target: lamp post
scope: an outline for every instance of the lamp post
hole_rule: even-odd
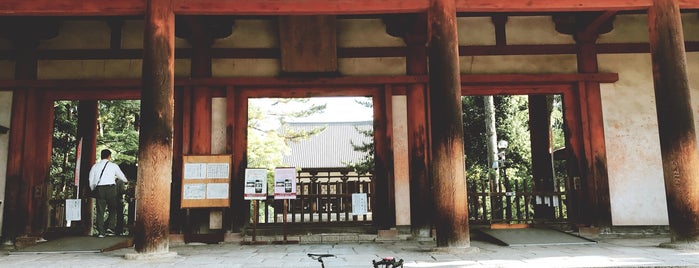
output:
[[[512,215],[510,200],[510,187],[509,182],[507,178],[505,167],[506,167],[506,151],[508,147],[508,142],[505,140],[501,140],[497,142],[498,154],[498,167],[501,174],[502,180],[504,184],[505,189],[505,194],[506,206],[505,215],[504,219],[506,220],[511,219]]]

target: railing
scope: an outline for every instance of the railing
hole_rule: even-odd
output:
[[[287,223],[344,223],[353,222],[370,223],[372,219],[373,196],[372,185],[372,175],[360,175],[345,168],[321,168],[317,169],[303,169],[297,173],[297,195],[295,200],[287,200]],[[260,203],[258,223],[263,224],[284,223],[283,200],[274,200],[274,196],[270,196]],[[352,193],[367,193],[367,215],[352,215]]]
[[[476,224],[503,223],[531,223],[539,221],[554,222],[563,222],[567,221],[567,202],[566,183],[560,183],[554,182],[554,190],[546,192],[538,191],[534,191],[531,180],[524,180],[508,179],[506,178],[501,180],[499,184],[493,183],[487,179],[481,180],[468,180],[468,199],[470,222]],[[535,219],[534,214],[536,205],[547,207],[551,212],[548,218],[541,218]]]

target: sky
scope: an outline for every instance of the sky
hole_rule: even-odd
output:
[[[308,103],[300,105],[296,104],[287,106],[291,109],[298,110],[305,108],[302,106],[307,106],[313,104],[327,104],[326,108],[324,113],[289,121],[302,122],[339,122],[362,121],[368,121],[373,120],[373,108],[363,106],[355,102],[355,99],[365,99],[367,98],[347,97],[312,97]],[[263,103],[271,100],[268,99],[251,99],[251,101],[259,102]]]
[[[324,113],[305,118],[302,118],[297,121],[308,122],[337,122],[360,121],[368,121],[373,120],[373,108],[363,106],[355,102],[355,99],[363,99],[365,98],[345,97],[317,97],[315,98],[311,98],[311,102],[318,104],[327,104],[326,109]]]

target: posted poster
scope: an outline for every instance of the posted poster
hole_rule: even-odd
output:
[[[260,169],[250,168],[245,170],[245,176],[244,199],[247,200],[265,200],[267,196],[267,169]]]
[[[70,222],[73,221],[80,221],[81,219],[81,199],[66,199],[65,210],[66,215],[65,216],[65,220],[67,221],[67,225],[70,226]]]
[[[353,193],[352,196],[352,215],[364,215],[368,213],[367,202],[367,194],[365,193]]]
[[[276,168],[274,175],[274,195],[275,199],[296,199],[296,169],[293,167],[288,167],[286,168]]]

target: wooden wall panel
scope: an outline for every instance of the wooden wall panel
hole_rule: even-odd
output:
[[[283,16],[279,18],[279,29],[281,60],[281,71],[288,73],[324,73],[337,71],[337,44],[336,21],[335,16]]]

